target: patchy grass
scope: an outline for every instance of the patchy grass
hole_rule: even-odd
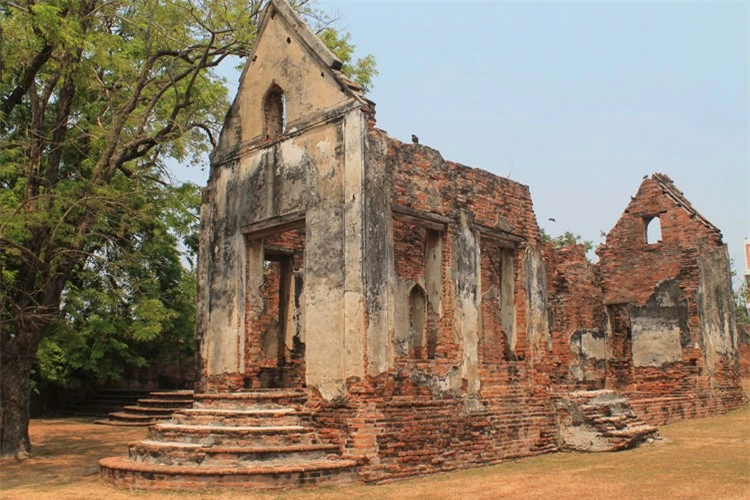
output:
[[[144,438],[147,429],[98,426],[84,420],[60,419],[33,420],[30,431],[34,445],[34,457],[24,462],[0,461],[0,496],[3,500],[26,499],[193,499],[214,498],[227,500],[249,498],[272,499],[372,499],[395,498],[404,499],[461,498],[465,499],[530,498],[679,498],[750,499],[750,405],[724,415],[663,426],[659,430],[664,440],[619,453],[584,454],[578,453],[553,454],[507,462],[500,465],[422,477],[375,486],[356,485],[349,487],[309,489],[283,492],[235,491],[200,493],[139,492],[116,489],[98,478],[97,459],[106,456],[125,455],[127,442]]]

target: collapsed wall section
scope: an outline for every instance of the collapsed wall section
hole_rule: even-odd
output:
[[[629,395],[636,410],[653,424],[722,412],[739,406],[744,400],[739,378],[735,327],[731,312],[731,295],[728,254],[719,230],[694,209],[668,177],[659,173],[645,180],[602,246],[597,250],[608,325],[607,387],[622,391]],[[654,223],[659,225],[660,233],[649,231]]]
[[[602,299],[601,278],[598,267],[587,259],[584,247],[580,245],[571,245],[559,249],[547,244],[544,248],[545,261],[548,271],[548,293],[550,298],[551,316],[551,326],[553,341],[553,359],[551,367],[551,382],[553,390],[560,393],[583,389],[604,389],[608,356],[606,345],[606,317]]]

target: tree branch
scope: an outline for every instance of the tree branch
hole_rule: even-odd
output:
[[[30,62],[21,76],[17,85],[11,93],[5,98],[0,106],[0,124],[7,117],[20,102],[34,81],[34,79],[38,72],[51,56],[53,51],[53,46],[49,44],[45,44],[42,49]]]

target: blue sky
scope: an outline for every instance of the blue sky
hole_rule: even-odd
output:
[[[370,96],[377,104],[377,125],[405,142],[415,133],[423,144],[436,148],[447,159],[493,172],[530,186],[538,223],[553,236],[569,229],[598,245],[601,231],[610,231],[646,173],[666,172],[700,212],[722,229],[738,272],[743,262],[742,242],[750,233],[750,152],[748,122],[748,20],[750,16],[748,2],[333,2],[323,1],[318,4],[329,13],[340,15],[339,28],[349,31],[360,55],[374,53],[380,72]],[[205,176],[194,172],[189,177],[204,183]]]

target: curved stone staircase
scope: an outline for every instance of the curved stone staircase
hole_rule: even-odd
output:
[[[116,411],[109,413],[107,419],[97,420],[95,424],[118,426],[147,426],[162,420],[170,419],[174,412],[192,406],[194,394],[192,390],[175,390],[171,391],[158,391],[150,392],[147,397],[138,399],[135,405],[127,405]]]
[[[287,488],[315,484],[338,484],[357,480],[356,461],[341,459],[339,446],[322,441],[310,423],[310,414],[304,411],[305,393],[299,390],[253,390],[249,392],[222,394],[196,394],[193,407],[175,412],[171,420],[152,425],[147,439],[130,444],[128,458],[113,457],[99,461],[103,477],[118,486],[140,489],[200,490],[206,488]]]

